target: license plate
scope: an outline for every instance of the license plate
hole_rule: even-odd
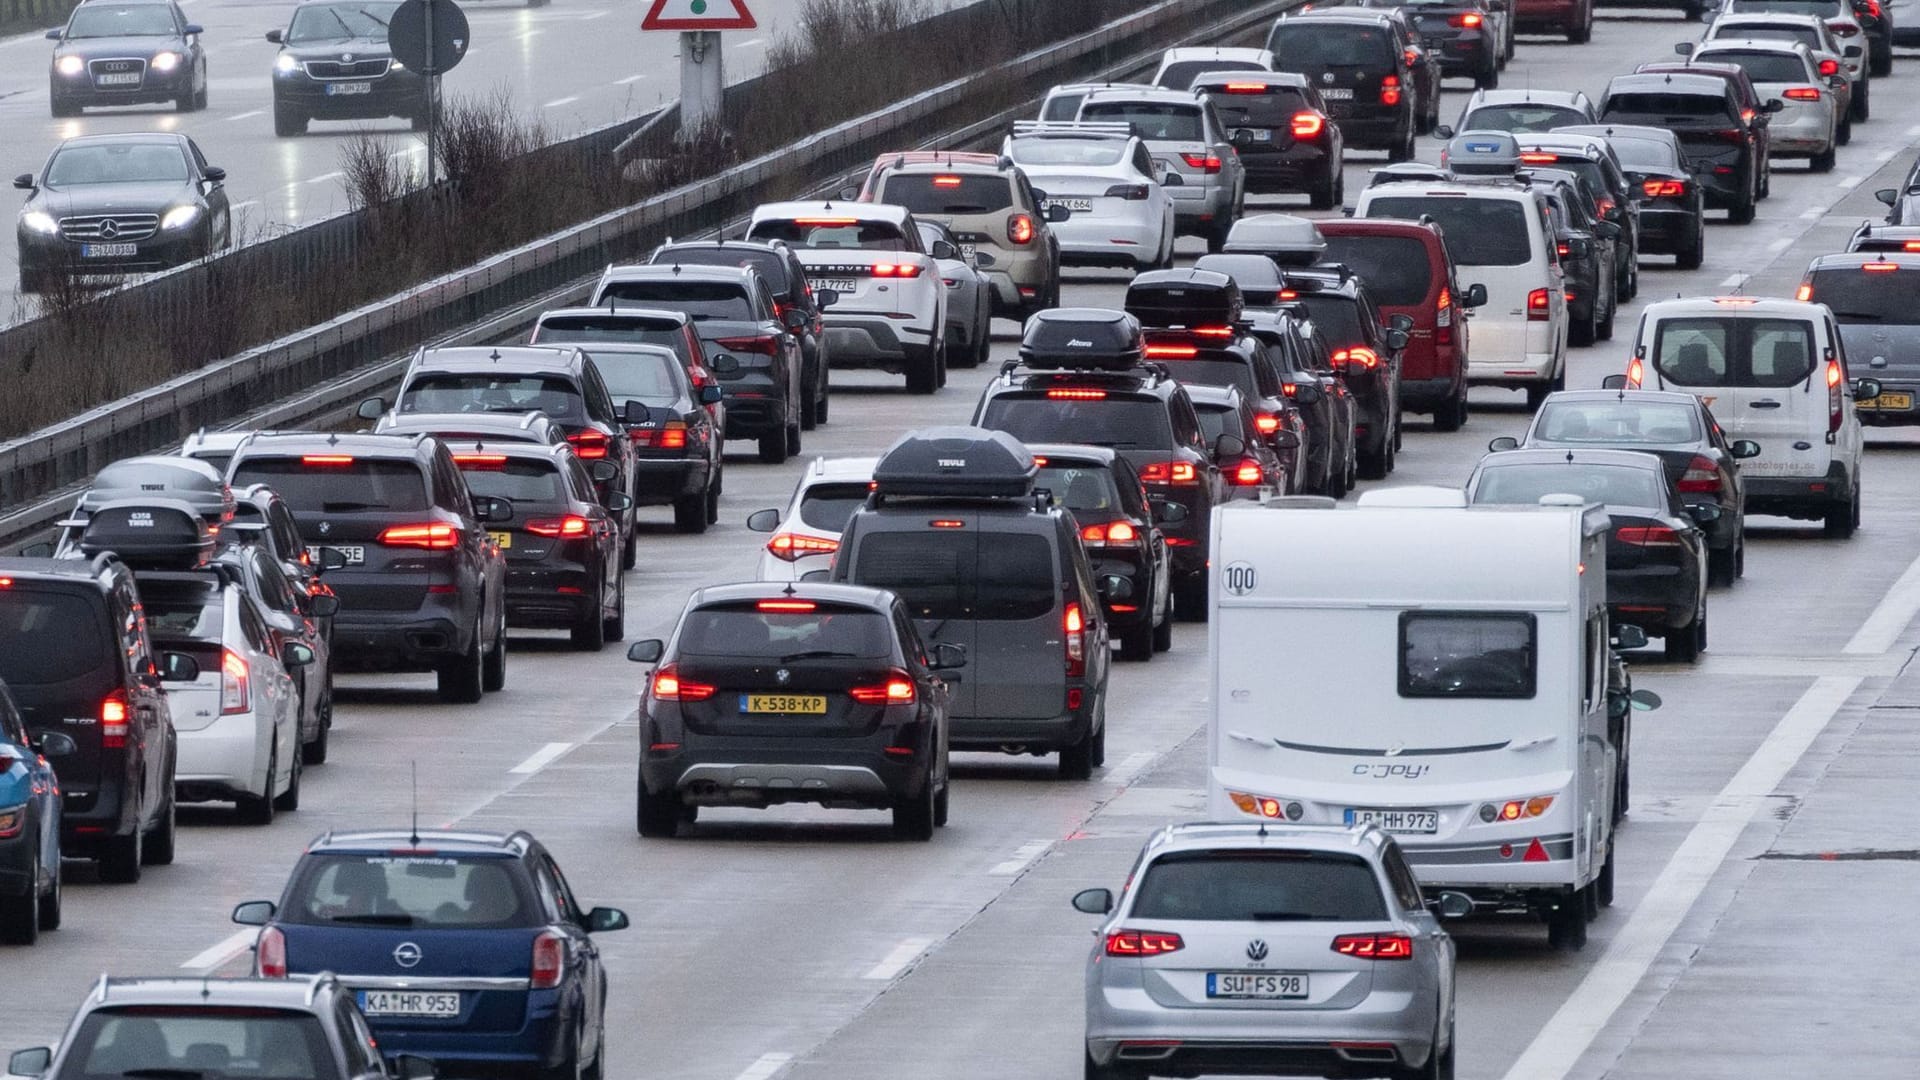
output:
[[[1354,91],[1350,88],[1322,88],[1320,92],[1323,99],[1328,100],[1352,100]]]
[[[1306,973],[1268,973],[1208,972],[1207,977],[1207,997],[1216,999],[1282,1000],[1308,998],[1309,979]]]
[[[836,278],[832,279],[812,279],[812,286],[816,289],[830,289],[844,296],[856,292],[858,285],[856,279],[846,278]]]
[[[132,73],[101,74],[94,77],[95,85],[104,86],[139,85],[142,81],[143,76],[137,72]]]
[[[740,712],[745,713],[822,714],[826,713],[827,703],[825,696],[817,695],[772,695],[755,694],[740,696]]]
[[[358,545],[350,546],[334,546],[328,547],[313,545],[308,547],[309,559],[317,565],[320,561],[324,551],[331,550],[340,554],[345,560],[347,565],[360,565],[364,563],[364,548]]]
[[[963,260],[970,262],[975,258],[976,252],[976,245],[969,243],[963,243],[958,246]]]
[[[1345,814],[1346,825],[1374,824],[1391,833],[1417,833],[1430,834],[1438,831],[1438,815],[1436,810],[1350,809]]]
[[[1260,128],[1242,128],[1236,130],[1235,137],[1244,133],[1252,142],[1270,142],[1272,138],[1272,129]]]
[[[129,257],[137,254],[137,244],[129,242],[105,243],[83,244],[81,251],[83,258]]]
[[[1063,206],[1074,212],[1084,212],[1092,210],[1092,199],[1088,198],[1061,198],[1049,200],[1049,205],[1056,205]]]
[[[370,94],[372,89],[372,82],[344,82],[342,83],[326,83],[324,92],[326,96],[339,96],[362,95]]]
[[[1913,396],[1909,393],[1884,392],[1876,398],[1863,399],[1856,401],[1856,408],[1864,410],[1910,410],[1913,405]]]
[[[504,550],[512,548],[513,534],[510,532],[496,531],[490,531],[489,535],[500,548]]]
[[[455,1018],[460,1015],[460,994],[455,992],[384,991],[360,991],[359,996],[360,1010],[368,1016]]]

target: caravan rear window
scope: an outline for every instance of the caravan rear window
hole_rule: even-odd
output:
[[[1537,664],[1536,624],[1533,615],[1522,612],[1405,612],[1400,616],[1398,689],[1401,697],[1498,698],[1528,699],[1535,696]]]

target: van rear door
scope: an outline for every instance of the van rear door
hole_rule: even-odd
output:
[[[989,533],[982,537],[976,572],[977,625],[974,651],[981,669],[993,672],[992,680],[976,681],[973,715],[996,718],[1041,719],[1059,716],[1065,711],[1065,631],[1061,609],[1061,569],[1055,565],[1055,547],[1043,533],[1029,531],[1013,533]]]
[[[892,590],[902,599],[931,651],[939,643],[959,644],[967,651],[963,667],[941,672],[950,689],[949,713],[955,717],[976,715],[980,664],[975,651],[974,576],[979,563],[979,537],[967,524],[928,526],[928,522],[960,521],[960,516],[942,517],[931,509],[926,518],[895,522],[874,516],[865,523],[878,528],[859,529],[847,582]]]
[[[1766,477],[1814,477],[1826,473],[1831,451],[1823,440],[1808,439],[1809,433],[1827,431],[1825,383],[1815,377],[1820,368],[1813,323],[1805,318],[1720,315],[1685,315],[1659,320],[1650,352],[1658,387],[1699,393],[1733,439],[1751,439],[1761,446],[1761,456],[1742,463],[1741,472]],[[1795,449],[1794,443],[1808,443],[1807,450]]]

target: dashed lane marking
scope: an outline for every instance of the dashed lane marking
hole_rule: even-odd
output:
[[[550,742],[508,771],[513,774],[529,774],[536,773],[571,750],[575,744],[568,742]]]
[[[891,981],[923,954],[932,943],[932,938],[915,937],[904,940],[861,977],[866,980]]]
[[[1052,846],[1053,840],[1041,839],[1023,844],[1012,853],[1010,857],[989,869],[988,874],[992,876],[1013,876],[1017,875]]]

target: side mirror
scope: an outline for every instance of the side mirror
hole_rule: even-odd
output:
[[[710,358],[707,363],[708,368],[717,375],[730,375],[738,373],[741,365],[737,357],[727,354],[719,354]]]
[[[1729,448],[1732,455],[1737,461],[1756,457],[1761,453],[1761,448],[1758,443],[1751,440],[1735,440]]]
[[[1843,57],[1850,59],[1856,59],[1864,55],[1863,46],[1851,44],[1843,47]]]
[[[296,668],[311,665],[316,659],[314,650],[303,642],[289,641],[283,643],[280,652],[280,660],[286,668]]]
[[[1704,524],[1719,520],[1722,515],[1721,507],[1717,504],[1709,503],[1687,506],[1686,511],[1689,517],[1697,523]]]
[[[614,462],[603,459],[597,459],[589,467],[589,475],[594,482],[603,484],[615,480],[618,475],[618,467]]]
[[[1104,915],[1112,912],[1115,901],[1110,890],[1103,888],[1093,888],[1081,891],[1073,897],[1072,904],[1075,909],[1087,914]]]
[[[806,572],[802,574],[799,580],[802,582],[811,582],[824,581],[828,580],[829,575],[829,571],[825,569],[819,569]]]
[[[1661,707],[1663,703],[1659,695],[1651,690],[1634,690],[1630,696],[1633,708],[1639,711],[1652,711]]]
[[[36,1077],[46,1072],[50,1067],[52,1059],[52,1050],[47,1047],[36,1047],[17,1051],[10,1056],[9,1073],[16,1076]],[[57,35],[60,31],[51,31],[50,36]]]
[[[190,36],[203,34],[205,32],[203,28],[196,24],[189,24],[184,27],[183,33]]]
[[[35,188],[35,184],[33,174],[29,173],[20,174],[14,178],[13,185],[16,189],[31,190]]]
[[[1477,308],[1485,305],[1488,301],[1488,293],[1484,284],[1476,283],[1469,286],[1462,301],[1463,305],[1468,308]]]
[[[437,1075],[437,1068],[434,1062],[427,1058],[411,1054],[399,1054],[393,1062],[400,1080],[433,1080]]]
[[[1316,382],[1309,380],[1292,383],[1294,389],[1293,398],[1302,405],[1314,405],[1323,399],[1324,391]]]
[[[1502,436],[1492,439],[1488,444],[1488,451],[1493,452],[1504,452],[1519,449],[1518,439],[1510,436]]]
[[[191,682],[200,678],[201,670],[199,664],[192,656],[177,652],[163,652],[159,659],[160,678],[164,682]]]
[[[277,911],[276,903],[268,900],[257,900],[240,903],[234,908],[231,917],[232,922],[243,925],[262,926],[266,925]]]
[[[1097,580],[1097,591],[1103,600],[1113,602],[1123,602],[1132,598],[1134,594],[1133,584],[1130,579],[1120,575],[1104,575]]]
[[[936,239],[930,246],[929,254],[937,260],[956,260],[960,258],[960,253],[951,243],[943,239]]]
[[[1592,252],[1590,240],[1580,237],[1571,237],[1567,242],[1570,258],[1583,259],[1589,257]]]
[[[1612,645],[1618,649],[1635,649],[1645,647],[1649,641],[1643,629],[1637,626],[1626,625],[1614,628]]]
[[[1622,233],[1621,227],[1609,221],[1602,220],[1595,222],[1594,231],[1603,238],[1610,240],[1617,239]]]
[[[309,597],[307,601],[308,613],[314,617],[323,618],[329,618],[335,616],[339,610],[339,601],[337,595],[329,592],[323,592]]]
[[[1416,324],[1412,317],[1403,313],[1391,315],[1387,321],[1387,326],[1395,330],[1410,334],[1415,328]]]
[[[1216,439],[1213,446],[1213,452],[1216,458],[1224,458],[1235,457],[1245,453],[1246,447],[1244,440],[1233,434],[1223,434]]]
[[[1299,448],[1300,440],[1298,433],[1290,430],[1276,430],[1268,439],[1269,444],[1278,449],[1285,450],[1295,450]]]
[[[1880,380],[1870,378],[1862,378],[1854,381],[1852,385],[1853,395],[1856,400],[1866,400],[1876,398],[1880,396],[1884,388]]]
[[[383,398],[373,397],[362,400],[356,408],[356,417],[363,420],[378,420],[387,410],[387,405]]]
[[[349,564],[345,554],[335,548],[323,548],[319,555],[319,562],[323,571],[341,569]]]
[[[841,188],[838,195],[842,201],[853,202],[858,200],[859,189],[851,186]]]
[[[796,334],[805,330],[810,320],[806,312],[793,308],[789,308],[782,317],[782,323],[787,330]]]
[[[585,927],[588,933],[595,933],[615,931],[626,929],[631,925],[628,916],[620,909],[608,907],[594,907],[587,913]]]
[[[1189,516],[1189,511],[1183,504],[1166,501],[1155,501],[1150,504],[1155,522],[1159,524],[1176,524],[1186,521]]]
[[[1626,375],[1617,373],[1603,377],[1601,388],[1605,389],[1624,390],[1627,386]]]
[[[604,507],[614,513],[623,513],[633,508],[635,504],[634,499],[624,491],[611,491],[601,500]]]
[[[657,663],[664,654],[664,642],[660,639],[642,639],[631,644],[627,653],[627,657],[631,662],[652,664]]]
[[[1405,350],[1410,341],[1410,336],[1406,331],[1398,329],[1388,329],[1384,335],[1384,340],[1389,349],[1395,351]]]
[[[1844,76],[1836,74],[1828,78],[1828,84],[1830,88],[1837,91],[1846,87],[1847,81]]]
[[[1235,131],[1232,136],[1230,142],[1237,148],[1244,149],[1252,147],[1254,140],[1251,130],[1242,128]]]
[[[57,758],[71,755],[77,752],[77,744],[70,736],[59,732],[46,732],[36,737],[33,742],[33,748],[40,754],[49,758]]]
[[[629,399],[622,402],[620,409],[619,418],[623,424],[631,426],[642,426],[651,422],[652,414],[651,409],[642,401]],[[611,465],[611,463],[602,461],[601,463]]]
[[[835,305],[840,298],[838,290],[822,288],[814,290],[814,298],[817,306],[822,309]]]
[[[764,509],[750,514],[746,520],[746,524],[750,531],[770,533],[776,530],[781,520],[781,511],[774,509]]]
[[[952,670],[964,667],[966,663],[967,651],[964,645],[951,642],[942,642],[934,644],[930,668],[937,671]]]
[[[1894,189],[1879,189],[1874,192],[1874,196],[1877,200],[1890,207],[1898,201],[1898,192]],[[22,186],[17,178],[15,186]]]
[[[974,265],[978,268],[991,268],[997,265],[997,260],[990,254],[976,249],[976,251],[973,257]]]
[[[1447,139],[1451,139],[1455,133],[1454,129],[1449,125],[1438,125],[1433,130],[1435,135],[1440,138]]]
[[[1185,186],[1185,182],[1181,174],[1169,171],[1165,176],[1160,179],[1160,182],[1163,187],[1180,187]]]
[[[718,404],[724,400],[724,391],[716,385],[706,384],[699,389],[699,402],[703,405]]]
[[[1063,204],[1049,204],[1045,216],[1048,223],[1061,223],[1069,221],[1073,211]]]
[[[1673,50],[1677,55],[1684,56],[1691,56],[1695,49],[1695,43],[1689,42],[1680,42],[1673,45]]]
[[[477,496],[472,499],[474,515],[479,522],[494,523],[511,520],[515,513],[513,503],[506,498],[489,496]]]
[[[1450,919],[1463,918],[1473,913],[1475,902],[1469,894],[1452,890],[1442,892],[1429,903],[1432,909],[1443,918]]]
[[[64,28],[56,28],[45,31],[45,36],[47,40],[58,41],[62,40],[64,33]]]
[[[1782,111],[1785,107],[1783,102],[1778,99],[1769,99],[1764,105],[1762,111],[1768,114],[1776,114]]]
[[[227,177],[227,172],[223,167],[209,166],[203,170],[203,176],[206,181],[216,184],[222,183]]]
[[[279,29],[273,29],[265,33],[265,40],[271,43],[279,44],[283,44],[283,31]]]

